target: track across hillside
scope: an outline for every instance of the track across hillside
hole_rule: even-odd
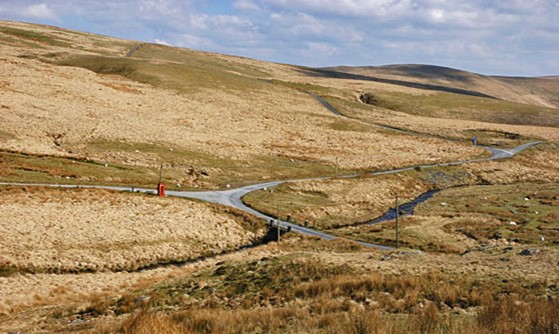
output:
[[[234,189],[215,191],[167,191],[168,196],[172,196],[200,200],[236,208],[268,221],[276,223],[295,232],[306,235],[315,236],[328,240],[334,239],[339,237],[333,235],[298,225],[269,216],[250,207],[243,202],[242,198],[249,193],[254,191],[277,186],[284,183],[299,181],[302,179],[293,179],[289,180],[274,181],[250,185]],[[489,157],[443,163],[416,165],[390,170],[335,176],[339,178],[354,178],[364,175],[382,175],[395,174],[420,168],[424,169],[436,167],[452,166],[485,161],[510,158],[526,149],[542,143],[538,141],[536,141],[513,148],[507,149],[496,148],[487,146],[480,146],[489,151],[492,155]],[[35,184],[25,183],[4,183],[0,182],[0,185],[43,186],[49,186],[69,188],[97,188],[121,191],[127,191],[147,193],[156,193],[153,189],[130,187],[104,186],[74,185]],[[306,92],[320,103],[328,110],[337,116],[346,117],[343,113],[340,112],[320,96],[311,92]],[[402,129],[397,129],[374,123],[374,125],[390,130],[414,136],[431,137],[441,139],[441,138],[420,134]],[[390,247],[353,240],[354,241],[369,247],[375,247],[381,249],[390,249]],[[132,55],[142,44],[138,44],[129,51],[127,57]],[[318,177],[316,178],[310,178],[305,180],[321,179],[322,180],[335,178],[333,177]]]
[[[242,198],[247,194],[254,191],[272,187],[282,184],[300,180],[285,180],[283,181],[275,181],[251,185],[239,188],[219,191],[199,191],[195,192],[183,191],[167,191],[167,195],[172,196],[200,200],[236,208],[259,217],[268,221],[278,222],[282,227],[289,228],[293,231],[299,233],[306,235],[315,236],[328,240],[334,239],[339,237],[333,235],[297,225],[290,222],[279,220],[249,207],[243,202]],[[489,147],[484,147],[492,153],[492,157],[427,165],[419,165],[396,169],[369,173],[345,175],[337,177],[344,178],[354,178],[364,174],[375,175],[380,175],[395,174],[419,168],[428,168],[444,166],[451,166],[484,161],[510,158],[524,150],[539,144],[541,142],[533,142],[506,150]],[[0,182],[0,185],[25,186],[41,186],[71,188],[89,188],[148,193],[156,193],[153,189],[129,187],[107,186],[77,185],[47,184],[19,183],[8,183]],[[366,246],[382,249],[391,249],[390,247],[353,240],[354,241]],[[331,179],[334,177],[322,177],[317,179]]]

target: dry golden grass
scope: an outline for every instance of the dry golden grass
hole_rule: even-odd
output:
[[[406,250],[386,252],[338,251],[332,242],[297,237],[285,239],[279,254],[270,246],[237,256],[225,256],[185,269],[176,269],[155,275],[140,286],[112,290],[104,295],[95,294],[86,298],[74,296],[58,303],[69,305],[61,310],[40,309],[41,317],[18,318],[16,313],[1,328],[8,330],[29,328],[21,324],[41,326],[57,331],[71,330],[75,332],[106,333],[151,329],[156,324],[174,327],[178,332],[217,333],[239,333],[250,332],[367,333],[377,328],[384,333],[424,332],[461,333],[471,327],[480,333],[513,325],[506,311],[513,305],[519,305],[512,314],[518,311],[518,326],[552,326],[556,325],[556,286],[559,281],[559,273],[556,268],[557,248],[544,247],[534,256],[519,256],[520,246],[493,246],[474,250],[463,255],[433,254]],[[499,323],[498,328],[485,319],[496,319]],[[128,274],[131,279],[141,273]],[[135,301],[149,297],[145,303]],[[531,306],[536,312],[528,314]],[[324,249],[318,253],[311,249]],[[119,290],[122,298],[115,296]]]
[[[123,333],[126,334],[182,334],[196,333],[193,331],[187,330],[172,320],[169,316],[156,314],[149,312],[142,312],[130,320],[128,323],[124,324]]]
[[[429,303],[412,314],[404,317],[399,317],[376,310],[324,299],[323,309],[314,314],[293,306],[286,308],[244,310],[194,310],[169,316],[162,315],[152,312],[142,312],[134,316],[130,322],[121,327],[122,333],[149,333],[144,330],[153,330],[153,333],[159,333],[162,326],[170,329],[169,333],[213,333],[226,334],[254,332],[259,333],[403,333],[464,333],[468,332],[483,333],[559,333],[557,316],[558,298],[548,301],[535,299],[529,300],[519,300],[514,297],[505,297],[496,301],[488,300],[481,307],[478,315],[461,315],[443,311],[437,307],[435,303]],[[105,331],[94,331],[90,333],[105,333]]]
[[[318,164],[334,167],[337,159],[341,168],[388,168],[420,162],[424,163],[459,159],[480,154],[481,150],[464,145],[398,135],[389,135],[359,121],[347,120],[349,127],[339,128],[337,124],[339,120],[310,96],[286,85],[267,84],[251,74],[298,73],[293,69],[285,72],[286,66],[206,54],[208,66],[215,63],[219,65],[214,71],[222,70],[228,74],[227,66],[259,69],[234,77],[251,82],[251,88],[244,91],[235,86],[216,88],[192,88],[180,86],[181,91],[165,89],[165,80],[155,81],[153,86],[114,75],[97,74],[83,68],[59,66],[37,60],[32,57],[19,57],[28,52],[28,46],[5,45],[0,56],[0,74],[4,73],[2,96],[3,119],[0,130],[8,140],[2,142],[0,149],[29,153],[91,158],[95,160],[154,167],[162,162],[171,163],[182,160],[180,155],[161,162],[161,156],[138,149],[146,144],[156,145],[162,148],[200,152],[231,161],[250,160],[256,157],[276,158],[281,157],[302,161],[314,161]],[[168,50],[161,56],[178,57],[187,65],[189,57],[199,58],[203,53]],[[91,145],[100,142],[116,144],[111,151],[94,149]],[[178,70],[192,71],[185,65],[168,61],[169,66],[182,66]],[[39,49],[34,51],[45,55],[48,49],[62,47],[43,45],[47,50]],[[164,59],[158,66],[163,72],[167,63]],[[69,47],[66,51],[79,54],[84,53]],[[112,53],[120,58],[122,54],[119,48]],[[104,56],[103,61],[121,60]],[[27,123],[34,123],[34,127],[20,127]],[[122,144],[129,145],[130,149],[122,150]],[[156,47],[151,47],[155,55],[159,54]],[[141,58],[147,64],[153,60]],[[229,174],[240,173],[232,169]]]
[[[132,314],[131,318],[113,327],[113,331],[121,332],[131,329],[131,324],[140,323],[147,328],[161,322],[188,331],[199,333],[244,333],[248,332],[287,333],[368,333],[378,331],[382,333],[462,333],[467,331],[512,333],[515,328],[540,330],[555,333],[557,326],[557,293],[556,288],[558,273],[551,262],[557,251],[550,248],[535,258],[518,257],[515,253],[518,249],[503,252],[506,247],[497,247],[492,250],[450,257],[406,251],[375,254],[324,252],[320,254],[289,252],[277,256],[237,261],[218,265],[138,291],[123,298],[130,301],[142,294],[150,295],[148,314],[140,304],[123,310],[121,301],[108,308]],[[529,263],[539,261],[540,273],[524,274],[537,266]],[[93,325],[91,333],[106,333],[98,329]],[[297,243],[314,241],[292,240]],[[245,283],[240,288],[236,281]],[[101,324],[101,317],[96,323]]]
[[[366,176],[354,179],[308,180],[293,182],[268,190],[263,190],[251,193],[243,198],[246,203],[259,210],[274,216],[276,215],[276,207],[279,207],[280,215],[284,220],[288,214],[292,219],[300,224],[307,221],[309,225],[318,229],[335,229],[342,226],[355,224],[369,221],[381,215],[394,205],[395,195],[400,196],[401,203],[411,200],[430,189],[431,185],[408,175],[384,175],[380,176]]]
[[[187,260],[211,253],[218,253],[254,243],[265,231],[256,225],[253,231],[245,229],[241,222],[243,218],[219,212],[207,205],[174,198],[159,198],[151,196],[96,190],[77,189],[71,190],[8,187],[1,190],[0,217],[2,264],[23,272],[67,272],[133,270],[155,264]]]
[[[343,72],[377,78],[443,86],[475,91],[505,100],[554,108],[558,108],[556,89],[549,90],[549,87],[557,88],[558,82],[556,78],[517,78],[491,77],[448,68],[419,65],[394,65],[381,67],[342,67],[337,69]]]
[[[189,201],[92,190],[8,188],[0,193],[0,270],[0,330],[11,332],[62,331],[98,333],[187,333],[196,332],[229,333],[366,333],[557,332],[558,249],[553,244],[541,244],[531,256],[519,256],[524,246],[505,240],[475,243],[453,228],[453,217],[425,215],[403,222],[403,242],[439,253],[406,250],[379,252],[338,240],[329,242],[311,238],[287,237],[278,248],[274,244],[203,260],[180,267],[169,266],[133,271],[152,264],[186,260],[247,245],[260,234],[243,216]],[[130,59],[122,58],[135,42],[10,22],[0,22],[0,151],[31,153],[35,157],[1,155],[0,177],[19,178],[57,182],[66,177],[82,182],[149,183],[160,163],[169,164],[173,181],[191,187],[217,187],[233,181],[241,183],[263,178],[283,178],[333,174],[336,163],[342,169],[389,169],[397,166],[460,160],[486,154],[482,149],[455,142],[399,134],[374,127],[374,122],[464,141],[479,133],[484,143],[510,146],[536,138],[559,143],[557,128],[499,124],[423,117],[359,103],[359,93],[380,91],[423,101],[440,97],[436,92],[378,82],[311,76],[296,67],[146,44]],[[334,216],[340,226],[373,218],[392,206],[395,193],[404,193],[403,201],[435,186],[421,170],[402,175],[326,181],[302,181],[283,186],[264,203],[274,209],[278,197],[285,200],[286,213],[296,219],[320,221],[328,229]],[[466,175],[445,186],[476,183],[559,182],[559,154],[551,143],[506,161],[494,161],[464,166],[457,174]],[[334,116],[303,91],[317,92],[352,119]],[[109,165],[114,174],[92,169],[93,164],[51,157],[89,158]],[[386,224],[376,234],[389,241],[394,227]],[[517,101],[544,104],[542,97],[518,96]],[[353,236],[372,232],[363,227],[341,230]],[[309,169],[305,173],[285,171],[290,168]],[[504,92],[501,85],[488,88]]]
[[[512,159],[496,161],[490,161],[478,164],[465,165],[463,168],[469,173],[476,175],[480,183],[491,184],[501,184],[524,183],[534,182],[551,183],[555,183],[559,182],[559,150],[555,144],[544,144],[521,153]]]

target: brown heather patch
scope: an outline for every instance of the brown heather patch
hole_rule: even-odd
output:
[[[483,332],[486,325],[477,324],[477,316],[498,299],[508,300],[514,304],[534,305],[547,298],[554,303],[557,293],[556,249],[547,247],[534,256],[517,256],[522,248],[513,245],[511,250],[503,246],[474,249],[464,255],[432,254],[403,250],[386,252],[350,250],[311,250],[318,241],[311,239],[288,239],[278,251],[275,245],[265,246],[267,254],[246,253],[242,256],[227,256],[198,265],[187,270],[175,270],[158,279],[150,278],[140,286],[122,292],[120,302],[115,294],[95,295],[82,301],[82,306],[70,308],[59,314],[57,320],[48,324],[49,328],[100,333],[124,332],[136,317],[151,319],[156,323],[168,324],[187,332],[219,333],[267,332],[350,333],[371,332],[373,327],[387,333],[452,332],[460,333],[473,328],[478,332]],[[551,314],[533,321],[537,324],[554,324],[552,303],[537,305],[539,314]],[[78,315],[87,321],[78,327],[68,323]],[[508,323],[502,326],[511,325],[502,311],[492,316]],[[148,329],[152,324],[138,320]],[[294,246],[309,250],[293,251]],[[142,310],[151,316],[138,315]],[[113,313],[125,313],[116,318]],[[44,314],[42,319],[50,319],[48,314]]]
[[[131,270],[161,263],[181,262],[211,253],[218,253],[255,242],[264,232],[255,220],[242,221],[248,218],[215,209],[208,205],[185,200],[89,189],[48,189],[29,187],[7,187],[1,191],[0,229],[3,236],[0,246],[3,254],[3,265],[24,272],[84,272]]]
[[[265,258],[252,262],[243,261],[196,273],[192,276],[157,286],[151,296],[149,313],[155,323],[163,319],[169,324],[187,332],[206,333],[244,333],[248,332],[291,333],[461,333],[466,331],[512,333],[519,328],[553,333],[557,331],[557,292],[554,283],[545,279],[509,281],[490,278],[482,274],[460,275],[452,271],[436,272],[432,266],[429,272],[421,274],[385,273],[384,269],[368,270],[354,265],[345,268],[343,273],[326,263],[292,255],[275,258]],[[252,284],[259,284],[258,275],[270,275],[263,289]],[[138,321],[149,319],[144,310],[131,316]],[[299,277],[294,277],[290,269],[295,263],[300,265]],[[227,290],[236,286],[236,280],[245,284],[245,288],[240,290]],[[382,262],[377,262],[369,256],[368,261],[373,262],[371,267],[382,266]],[[125,331],[133,320],[127,320],[120,328]],[[409,260],[410,269],[418,262]],[[130,298],[146,292],[142,290]],[[360,255],[350,254],[354,258]]]
[[[143,265],[187,258],[246,244],[247,233],[257,233],[253,221],[235,211],[189,202],[99,191],[71,191],[4,188],[0,203],[1,255],[0,270],[0,330],[8,332],[35,332],[150,333],[303,333],[558,333],[558,251],[553,242],[555,212],[546,212],[534,222],[505,230],[532,243],[535,231],[546,236],[547,243],[520,244],[506,239],[487,239],[498,222],[534,211],[532,205],[494,206],[489,219],[478,212],[440,212],[435,209],[402,223],[402,243],[437,253],[426,253],[415,250],[375,251],[341,240],[329,241],[287,236],[279,247],[273,244],[173,267],[127,272]],[[558,130],[542,122],[542,109],[468,98],[469,108],[456,108],[454,95],[371,81],[309,76],[307,69],[194,51],[148,46],[127,60],[121,58],[136,42],[11,22],[0,22],[0,75],[1,97],[0,150],[34,154],[29,156],[0,155],[0,177],[9,180],[92,182],[127,184],[152,183],[160,163],[166,163],[168,181],[188,187],[219,187],[263,180],[334,174],[337,160],[342,171],[361,169],[389,169],[397,166],[463,159],[486,155],[480,147],[400,134],[374,127],[373,122],[467,142],[476,134],[481,143],[511,147],[537,138],[559,143]],[[284,187],[262,203],[271,207],[279,197],[295,219],[333,217],[342,225],[368,218],[392,205],[393,191],[403,191],[411,197],[424,188],[435,186],[418,171],[404,176],[327,182],[305,181]],[[449,186],[477,183],[559,182],[557,144],[547,143],[506,161],[491,161],[462,167],[468,177],[450,182]],[[351,227],[341,231],[392,241],[394,226],[390,223],[369,229]],[[522,96],[522,90],[509,90],[500,85],[491,88],[519,101],[545,105],[544,96]],[[317,92],[351,119],[333,116],[303,91]],[[383,92],[385,107],[364,105],[357,100],[360,92]],[[550,209],[556,204],[556,197],[544,195],[530,200]],[[75,162],[59,157],[84,158],[98,164]],[[77,274],[52,274],[64,266]],[[522,125],[526,116],[536,126]],[[471,120],[457,120],[454,111]],[[510,121],[521,125],[494,124]],[[21,124],[36,125],[22,130]],[[183,77],[196,78],[185,83]]]
[[[55,156],[85,157],[96,161],[123,164],[130,166],[156,167],[162,162],[168,165],[184,165],[182,177],[174,176],[177,181],[183,181],[187,165],[224,169],[220,173],[227,175],[227,180],[210,180],[209,185],[230,183],[239,179],[254,180],[263,175],[276,178],[331,174],[337,161],[341,169],[350,170],[368,168],[382,169],[421,162],[425,163],[459,159],[480,154],[481,150],[464,145],[382,132],[368,124],[350,119],[340,120],[311,97],[285,81],[280,84],[271,84],[258,79],[267,73],[296,73],[293,69],[286,71],[284,66],[255,62],[234,58],[225,60],[218,56],[147,45],[140,48],[139,58],[125,59],[105,56],[77,56],[83,53],[68,48],[69,65],[78,67],[61,66],[38,61],[35,56],[23,58],[16,56],[23,52],[21,48],[10,46],[2,49],[0,72],[6,72],[11,90],[3,93],[2,100],[8,114],[0,129],[14,138],[2,143],[3,150]],[[200,75],[194,63],[219,77],[219,90],[208,76]],[[184,73],[202,80],[196,87],[183,82]],[[18,125],[31,121],[35,126],[24,131]],[[145,151],[145,144],[160,148],[159,152]],[[104,150],[96,149],[95,144],[101,142],[107,144]],[[89,67],[99,73],[83,69],[78,66]],[[104,182],[128,182],[122,179]],[[346,92],[334,92],[346,97]],[[194,157],[189,152],[203,154]],[[38,122],[37,117],[49,120]],[[219,165],[214,162],[216,158],[221,160]],[[308,88],[317,88],[312,82]],[[249,174],[250,169],[259,173]],[[169,153],[161,155],[162,149]],[[292,167],[286,162],[295,162]]]
[[[395,196],[399,194],[401,203],[408,201],[429,190],[433,186],[406,175],[384,175],[380,176],[365,176],[353,179],[305,180],[283,184],[272,189],[253,192],[242,199],[251,206],[272,216],[276,216],[277,207],[279,207],[280,218],[285,219],[289,214],[293,221],[301,225],[307,220],[308,226],[323,230],[327,230],[369,221],[381,215],[394,205]]]

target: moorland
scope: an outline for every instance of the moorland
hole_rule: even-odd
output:
[[[0,266],[0,331],[28,333],[459,333],[559,333],[559,77],[526,78],[489,76],[436,66],[416,65],[310,68],[128,40],[27,23],[0,21]],[[259,212],[335,236],[332,241],[288,232],[278,242],[270,240],[267,222],[237,208],[171,196],[157,197],[147,193],[83,187],[104,186],[154,189],[160,178],[171,191],[218,191],[273,181],[285,181],[277,186],[248,193],[242,201]],[[370,223],[392,208],[433,190],[434,194],[409,214],[377,224]],[[511,149],[527,143],[538,143],[516,154],[505,154]],[[501,150],[506,158],[494,160],[486,147]],[[368,247],[353,241],[363,241],[387,248]],[[45,185],[68,185],[76,188],[49,187]]]

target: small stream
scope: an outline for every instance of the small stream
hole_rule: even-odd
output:
[[[415,208],[420,204],[426,201],[435,195],[440,190],[432,190],[422,194],[413,200],[409,202],[399,205],[399,216],[408,215],[412,215]],[[367,223],[368,225],[372,225],[395,219],[396,217],[396,208],[392,208],[381,216]]]

